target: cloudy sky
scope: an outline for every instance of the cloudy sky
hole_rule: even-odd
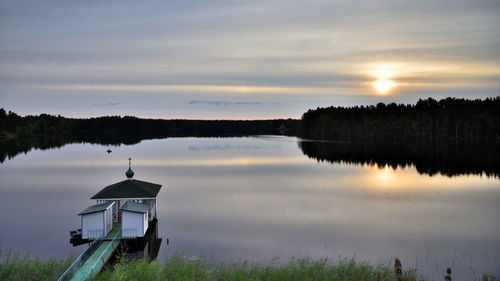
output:
[[[299,117],[310,108],[321,106],[374,104],[380,102],[414,103],[421,98],[432,97],[438,99],[446,97],[486,98],[500,95],[500,1],[465,0],[441,1],[403,1],[399,0],[365,1],[348,0],[266,1],[146,1],[0,0],[0,106],[23,115],[45,113],[77,117],[112,115],[130,115],[159,118],[248,119]]]

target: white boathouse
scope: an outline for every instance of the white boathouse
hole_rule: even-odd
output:
[[[101,235],[105,235],[114,227],[120,227],[122,232],[121,234],[123,238],[130,238],[143,237],[147,230],[151,221],[157,219],[157,195],[161,189],[161,185],[134,179],[134,173],[131,168],[130,157],[129,160],[129,168],[126,172],[126,180],[107,186],[90,198],[97,201],[97,205],[91,206],[80,213],[82,217],[82,239],[87,239],[92,240],[97,238]]]
[[[97,238],[106,236],[110,232],[112,228],[112,210],[115,203],[113,202],[106,202],[108,203],[97,204],[89,207],[84,210],[77,215],[81,215],[81,223],[82,239],[86,239],[93,240]]]
[[[149,205],[128,201],[123,204],[120,208],[122,215],[122,220],[121,229],[122,237],[133,238],[138,237],[142,237],[146,233],[148,226],[148,221]]]

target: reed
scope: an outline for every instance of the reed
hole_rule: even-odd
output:
[[[337,261],[325,258],[315,260],[308,258],[293,259],[285,263],[281,263],[275,259],[269,264],[241,262],[225,263],[216,263],[203,257],[183,257],[179,255],[174,255],[166,260],[163,264],[157,261],[149,262],[143,259],[128,261],[123,259],[97,276],[95,280],[181,280],[364,280],[369,281],[398,280],[394,268],[389,264],[371,265],[365,262],[360,262],[353,259],[344,259]],[[401,275],[404,281],[421,280],[414,271],[404,271]]]
[[[225,263],[217,263],[212,260],[201,257],[186,257],[179,255],[173,255],[162,262],[143,259],[128,260],[120,257],[115,265],[106,267],[94,280],[113,281],[119,281],[131,280],[138,281],[145,280],[149,281],[160,280],[267,280],[329,280],[400,281],[417,281],[424,280],[422,276],[417,273],[416,269],[405,269],[400,260],[395,258],[394,264],[386,263],[375,265],[350,259],[335,260],[327,258],[318,259],[304,258],[292,259],[284,264],[275,258],[269,263],[251,263],[244,261]],[[43,259],[32,257],[28,254],[22,255],[17,252],[0,248],[0,280],[4,281],[25,280],[57,280],[72,262],[72,258],[64,259],[53,258]],[[496,281],[495,276],[485,274],[477,281]],[[447,268],[444,280],[451,280],[452,274],[451,269]]]
[[[34,280],[32,281],[57,280],[61,275],[72,263],[72,259],[70,258],[62,260],[54,258],[42,259],[36,257],[32,257],[28,254],[22,255],[9,249],[5,250],[0,248],[0,280],[7,281],[27,280],[26,281]]]

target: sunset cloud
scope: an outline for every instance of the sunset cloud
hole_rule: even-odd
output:
[[[274,116],[279,117],[298,117],[310,108],[331,105],[372,104],[380,101],[410,103],[426,97],[442,98],[449,96],[475,98],[494,96],[500,94],[500,19],[500,5],[498,1],[337,1],[315,1],[283,3],[276,1],[229,2],[221,1],[149,1],[91,2],[65,1],[56,4],[28,1],[1,1],[0,9],[0,101],[6,108],[23,114],[48,113],[76,116],[117,114],[122,115],[156,116],[222,118]],[[379,79],[388,79],[399,85],[383,96],[378,95],[372,84]],[[229,104],[239,104],[238,112],[222,106],[215,112],[213,103],[198,103],[195,109],[189,101],[225,101]],[[121,106],[92,106],[101,100],[126,100]],[[257,99],[261,104],[243,104]],[[272,102],[283,102],[279,108]]]

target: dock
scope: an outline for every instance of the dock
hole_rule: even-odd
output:
[[[99,273],[121,243],[121,228],[119,223],[114,223],[113,228],[106,237],[94,240],[85,251],[81,254],[58,280],[59,281],[81,281],[89,279]]]
[[[63,274],[57,281],[82,281],[96,277],[106,265],[115,263],[118,256],[126,258],[145,258],[151,260],[156,258],[162,241],[158,236],[157,203],[157,197],[162,185],[134,179],[134,173],[131,168],[131,158],[129,158],[129,167],[125,174],[128,179],[107,186],[90,198],[96,200],[96,204],[90,206],[79,213],[81,224],[80,228],[74,231],[70,231],[70,243],[74,246],[89,243],[89,245]]]

